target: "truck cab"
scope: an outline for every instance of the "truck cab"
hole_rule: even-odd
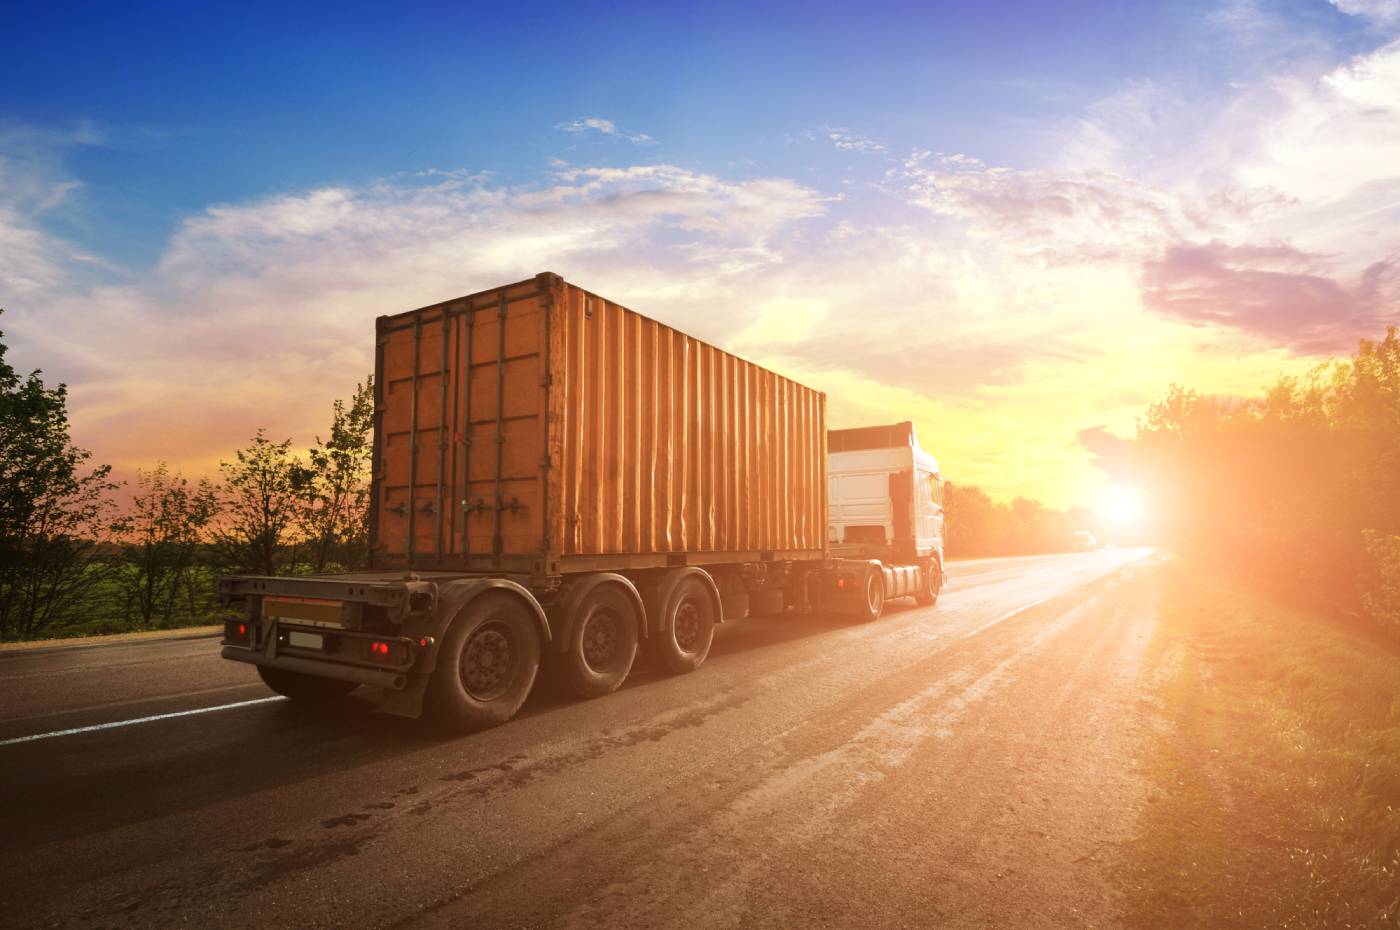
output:
[[[828,546],[834,559],[878,562],[885,577],[885,597],[913,596],[922,603],[932,603],[942,585],[944,524],[942,500],[943,482],[937,460],[920,446],[912,422],[828,431]]]

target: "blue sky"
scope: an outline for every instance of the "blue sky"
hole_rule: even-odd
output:
[[[688,11],[661,4],[511,8],[429,5],[302,4],[8,5],[0,14],[8,71],[0,93],[0,291],[6,334],[24,358],[72,382],[79,437],[124,468],[160,456],[198,472],[238,443],[235,435],[197,428],[184,446],[130,429],[188,397],[188,420],[215,406],[230,431],[265,425],[302,439],[357,375],[369,348],[325,352],[324,332],[350,343],[375,316],[548,268],[827,389],[835,421],[911,411],[961,474],[1006,495],[1025,490],[1064,505],[1086,497],[1104,480],[1082,435],[1130,434],[1133,415],[1176,379],[1235,393],[1338,352],[1394,317],[1388,282],[1396,241],[1383,209],[1397,190],[1399,0],[1202,1],[1170,4],[733,4]],[[246,370],[207,344],[240,340],[305,358],[304,407],[274,408],[258,389],[239,401],[214,384],[192,395],[178,358],[201,357],[201,370]],[[106,356],[100,331],[139,332],[178,320],[177,332],[142,341],[140,372]],[[1037,400],[1063,383],[1052,431]],[[832,321],[864,316],[873,324],[848,333]]]
[[[645,158],[674,159],[723,176],[757,168],[818,177],[839,175],[850,156],[791,144],[802,132],[826,125],[857,127],[895,147],[977,152],[987,161],[1024,167],[1035,164],[1040,133],[1127,81],[1168,78],[1206,96],[1296,48],[1247,49],[1218,21],[1218,4],[897,4],[854,11],[849,4],[737,4],[690,11],[655,3],[621,4],[600,15],[573,4],[523,9],[452,4],[408,6],[387,14],[376,4],[53,4],[13,5],[4,18],[9,76],[0,102],[6,121],[63,132],[89,126],[103,143],[66,148],[64,166],[84,184],[83,214],[51,217],[55,228],[117,260],[138,265],[156,260],[178,219],[209,205],[324,184],[361,184],[375,178],[434,169],[486,170],[511,183],[536,177],[562,149],[556,124],[595,113],[659,140]],[[1278,5],[1274,14],[1343,51],[1370,42],[1364,24],[1323,2]],[[601,163],[630,158],[605,137],[574,140],[574,151]]]

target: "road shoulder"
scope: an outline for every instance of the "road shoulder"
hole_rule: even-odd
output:
[[[218,625],[199,626],[125,633],[0,643],[0,654],[28,652],[129,643],[138,643],[155,641],[204,638],[217,635],[223,628]]]
[[[1124,862],[1130,927],[1394,926],[1400,918],[1400,765],[1400,653],[1334,620],[1272,602],[1222,572],[1176,564],[1164,569],[1162,617],[1143,691],[1156,705],[1154,735],[1145,758],[1151,794]]]

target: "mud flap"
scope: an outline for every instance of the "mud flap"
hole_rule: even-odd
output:
[[[422,717],[424,695],[430,678],[430,674],[411,674],[405,687],[400,690],[383,689],[381,702],[378,708],[383,712],[398,716],[415,718]]]

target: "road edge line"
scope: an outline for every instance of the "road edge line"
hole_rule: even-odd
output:
[[[266,697],[210,707],[181,711],[171,712],[143,717],[16,737],[0,740],[0,747],[60,737],[123,727],[169,719],[202,714],[286,700],[282,695]]]

